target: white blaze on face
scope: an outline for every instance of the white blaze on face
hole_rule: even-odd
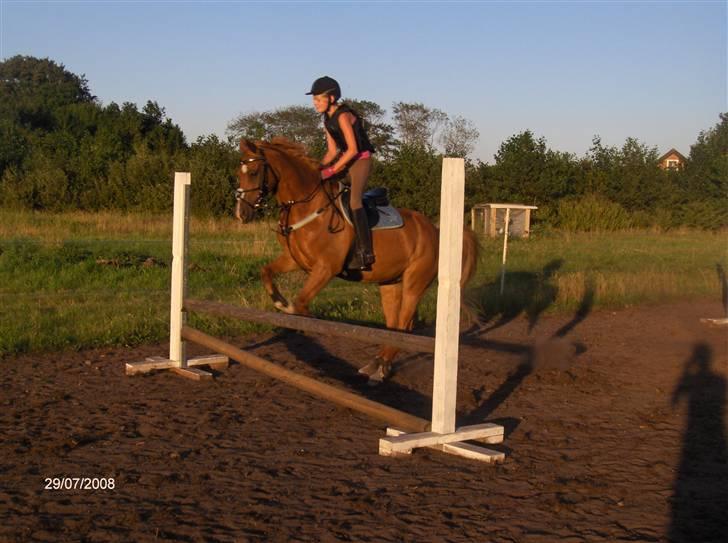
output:
[[[241,169],[242,173],[247,174],[248,169],[246,164],[243,164],[241,167]]]

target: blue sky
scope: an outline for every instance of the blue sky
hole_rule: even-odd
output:
[[[474,156],[488,162],[507,137],[527,129],[546,138],[550,148],[584,155],[596,133],[608,145],[621,145],[627,137],[635,137],[663,152],[674,146],[686,155],[700,131],[716,125],[719,113],[727,111],[726,1],[652,2],[219,2],[62,1],[0,0],[0,59],[19,54],[52,58],[76,74],[85,74],[92,91],[104,104],[156,100],[192,141],[198,136],[213,133],[223,136],[227,123],[240,113],[311,103],[305,94],[314,78],[327,74],[339,79],[346,97],[372,100],[390,112],[394,101],[419,102],[471,120],[481,133]]]

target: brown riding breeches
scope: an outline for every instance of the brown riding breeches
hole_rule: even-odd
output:
[[[351,209],[357,209],[362,207],[362,198],[371,169],[371,160],[367,158],[363,158],[355,161],[350,167],[348,172],[351,179],[350,200]]]

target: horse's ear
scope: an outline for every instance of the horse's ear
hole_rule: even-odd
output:
[[[247,139],[241,139],[239,148],[241,153],[257,154],[258,150],[256,144],[251,141]]]

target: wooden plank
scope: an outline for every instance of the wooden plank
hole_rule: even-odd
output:
[[[703,323],[708,324],[714,326],[724,326],[728,325],[728,318],[702,318],[699,320]]]
[[[434,446],[437,449],[447,453],[474,460],[490,463],[504,462],[505,458],[505,453],[466,443],[453,443]]]
[[[227,356],[214,354],[216,355],[209,355],[192,358],[187,360],[188,366],[200,366],[207,365],[216,370],[226,369],[229,365],[229,359]]]
[[[505,460],[505,453],[459,441],[454,442],[428,445],[429,447],[447,453],[488,463],[501,462]],[[380,455],[394,457],[407,456],[411,455],[413,449],[403,449],[390,446],[390,440],[386,438],[381,438],[379,445],[379,451]],[[394,428],[388,428],[386,433],[389,438],[404,437],[412,434],[407,434],[400,429]],[[495,435],[481,439],[481,441],[493,438],[500,440],[492,442],[502,442],[502,433],[499,435]],[[472,427],[462,427],[463,429]]]
[[[398,436],[391,436],[388,431],[388,436],[380,439],[380,453],[386,456],[388,452],[404,453],[418,447],[430,447],[441,444],[472,440],[490,439],[489,442],[496,443],[502,442],[504,431],[503,426],[491,423],[486,423],[458,428],[455,432],[445,434],[432,432],[408,434],[402,434]]]
[[[485,205],[493,209],[504,209],[508,208],[513,209],[517,209],[519,210],[524,209],[534,210],[539,208],[537,206],[533,206],[518,204],[513,204],[493,203],[489,203]]]
[[[184,301],[184,309],[188,311],[237,319],[291,329],[356,340],[362,342],[395,346],[405,350],[417,352],[434,352],[435,344],[435,339],[427,336],[420,336],[402,332],[373,328],[294,315],[265,311],[252,308],[248,308],[217,302],[188,299]]]
[[[409,431],[417,432],[428,431],[431,427],[429,421],[362,397],[350,392],[299,374],[271,363],[257,356],[237,348],[219,339],[192,328],[186,326],[181,329],[183,338],[225,355],[254,370],[314,395],[328,400],[336,404],[359,412]]]
[[[126,375],[132,375],[146,373],[157,370],[170,369],[175,367],[179,367],[177,362],[163,357],[148,357],[143,361],[126,363]],[[229,357],[214,354],[212,355],[206,355],[192,358],[187,361],[188,366],[199,366],[208,365],[215,369],[223,369],[229,366]]]
[[[469,438],[469,440],[474,441],[478,441],[484,443],[493,444],[502,443],[504,439],[504,428],[500,433],[496,433],[482,437]],[[398,428],[388,427],[386,431],[386,436],[393,437],[400,436],[407,433],[403,430]],[[470,427],[461,427],[457,430],[465,429]]]
[[[460,311],[460,286],[462,258],[464,199],[464,160],[460,158],[443,158],[442,177],[438,274],[438,285],[432,409],[432,430],[440,434],[452,433],[455,429],[455,411],[457,387]]]
[[[129,362],[125,364],[125,371],[126,375],[132,375],[146,373],[157,370],[167,369],[178,366],[178,362],[161,357],[155,357],[151,358],[147,358],[145,361]]]
[[[214,377],[212,374],[206,371],[202,370],[198,368],[184,367],[172,367],[171,370],[175,373],[186,378],[198,381],[205,380],[210,380]]]

